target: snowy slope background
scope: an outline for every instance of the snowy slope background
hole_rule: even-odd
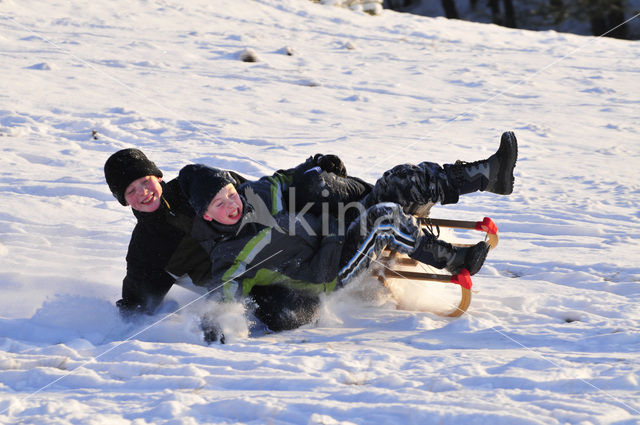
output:
[[[640,171],[640,43],[547,32],[539,33],[383,11],[378,17],[301,0],[83,1],[0,0],[0,423],[37,424],[546,424],[640,424]],[[501,242],[474,281],[475,295],[468,313],[455,320],[433,314],[457,299],[450,287],[403,282],[395,300],[368,279],[326,299],[319,323],[294,331],[265,335],[251,331],[239,305],[213,306],[180,287],[172,289],[161,314],[131,325],[120,320],[114,302],[119,298],[133,216],[111,197],[101,171],[106,158],[117,149],[135,146],[146,152],[171,179],[188,162],[202,162],[257,177],[300,162],[317,151],[340,154],[350,173],[373,182],[383,171],[401,162],[475,160],[493,153],[504,130],[514,130],[521,142],[515,193],[507,198],[483,193],[465,196],[458,205],[434,208],[432,216],[471,219],[491,216],[500,228]],[[197,330],[198,315],[213,308],[225,317],[229,344],[206,346]],[[237,59],[245,48],[254,48],[260,62],[246,63]]]

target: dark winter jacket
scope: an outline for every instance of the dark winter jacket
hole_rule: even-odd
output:
[[[301,290],[320,292],[330,292],[335,288],[344,237],[337,234],[337,220],[333,217],[326,217],[324,226],[321,218],[311,214],[297,213],[294,208],[289,209],[288,195],[295,173],[280,172],[253,182],[247,182],[237,187],[243,202],[243,214],[241,220],[233,225],[224,225],[213,221],[209,222],[200,217],[195,217],[192,235],[202,244],[212,263],[212,279],[208,286],[212,289],[219,287],[219,297],[226,300],[238,299],[247,295],[255,285],[281,284]]]
[[[157,307],[176,280],[174,276],[188,275],[195,284],[201,284],[210,280],[211,266],[209,257],[198,243],[190,235],[194,214],[190,206],[184,197],[176,179],[167,183],[161,182],[163,193],[160,207],[151,214],[133,210],[138,222],[133,230],[126,259],[127,263],[127,273],[123,281],[122,292],[122,299],[116,303],[124,316],[136,313],[152,313]],[[234,177],[240,182],[246,181],[244,178],[234,173]]]

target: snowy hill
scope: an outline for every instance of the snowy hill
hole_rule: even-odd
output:
[[[0,1],[0,149],[0,422],[27,424],[510,424],[640,424],[640,230],[639,43],[546,32],[538,33],[382,11],[379,17],[300,0],[221,0],[109,2],[5,0]],[[318,151],[340,154],[351,174],[373,181],[385,170],[400,162],[476,160],[493,153],[504,130],[514,130],[521,143],[514,195],[506,197],[482,193],[465,196],[458,205],[433,208],[433,216],[469,219],[491,216],[500,228],[501,242],[474,281],[474,298],[468,313],[455,320],[434,314],[458,294],[447,287],[404,282],[396,300],[368,280],[327,298],[318,324],[294,331],[250,336],[239,305],[228,305],[229,344],[206,346],[197,328],[199,313],[214,307],[182,288],[173,288],[162,312],[143,323],[122,323],[113,302],[119,298],[133,216],[112,198],[101,170],[108,155],[121,148],[135,146],[146,152],[171,179],[188,162],[202,162],[257,177],[296,164]],[[256,52],[259,62],[241,62],[238,56],[249,47]]]

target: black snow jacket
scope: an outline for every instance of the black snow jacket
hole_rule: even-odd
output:
[[[187,274],[196,285],[209,281],[211,270],[210,258],[190,235],[194,213],[181,191],[177,178],[167,183],[161,182],[163,193],[160,207],[151,214],[132,210],[138,221],[132,233],[126,258],[127,264],[127,271],[122,288],[122,298],[116,303],[124,317],[137,313],[153,313],[178,277]],[[241,182],[246,180],[233,172],[232,176]]]
[[[305,291],[320,292],[330,292],[335,288],[344,237],[337,234],[337,222],[334,217],[326,217],[324,225],[320,217],[310,214],[298,213],[288,205],[288,195],[294,174],[281,171],[271,176],[237,186],[243,202],[243,214],[241,220],[233,225],[224,225],[213,221],[209,222],[200,217],[194,219],[192,235],[198,240],[209,255],[212,265],[211,281],[207,286],[211,289],[216,289],[219,298],[227,301],[246,297],[254,286],[278,284]]]

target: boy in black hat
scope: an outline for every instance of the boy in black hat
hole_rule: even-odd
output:
[[[512,132],[503,133],[498,151],[488,159],[474,162],[439,165],[426,162],[416,165],[404,164],[389,170],[372,186],[347,175],[341,160],[330,172],[317,168],[298,168],[291,181],[276,175],[238,184],[227,171],[196,164],[186,166],[180,172],[178,181],[195,212],[192,234],[201,244],[212,260],[211,288],[219,286],[218,297],[229,300],[251,296],[257,299],[256,316],[274,330],[289,329],[308,322],[314,317],[319,302],[313,293],[328,292],[353,280],[386,247],[404,253],[421,262],[457,274],[466,268],[473,276],[482,266],[490,246],[483,241],[471,247],[457,248],[419,227],[411,214],[416,208],[437,202],[445,204],[457,202],[459,195],[481,190],[508,196],[513,190],[513,172],[517,158],[517,141]],[[348,203],[359,206],[359,216],[341,217],[335,213]],[[297,310],[294,315],[288,314],[287,303],[293,299],[305,299],[306,309]],[[287,294],[264,303],[260,296],[271,292]],[[294,187],[299,199],[291,195]]]

